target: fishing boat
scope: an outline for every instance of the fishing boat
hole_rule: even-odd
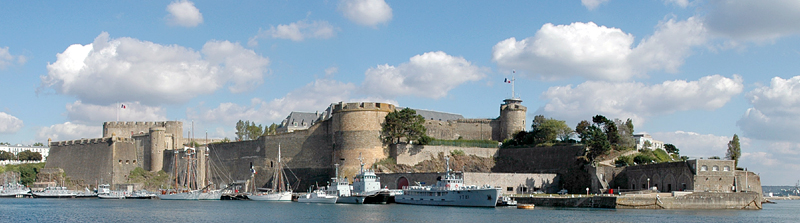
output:
[[[288,183],[287,179],[281,159],[280,143],[278,147],[277,165],[274,166],[272,182],[272,188],[269,189],[263,192],[254,192],[251,194],[246,195],[250,200],[259,201],[292,201],[292,191]],[[256,173],[255,169],[251,166],[252,177],[254,180],[254,176]]]
[[[448,206],[494,207],[496,207],[501,192],[499,188],[495,188],[490,186],[483,186],[481,187],[464,185],[463,177],[452,174],[449,165],[449,155],[446,159],[446,175],[438,177],[437,182],[435,186],[403,186],[403,195],[398,195],[394,198],[396,203],[405,204],[425,205]]]
[[[158,196],[154,193],[152,193],[145,190],[140,190],[138,191],[134,191],[136,192],[126,194],[125,199],[150,199],[155,198]]]
[[[337,202],[338,196],[331,195],[326,192],[326,190],[323,190],[318,188],[318,189],[313,191],[298,198],[297,202],[302,203],[326,203],[333,204]]]

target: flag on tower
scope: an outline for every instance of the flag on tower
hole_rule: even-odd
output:
[[[121,108],[124,109],[127,107],[123,104],[121,104]]]
[[[504,79],[504,83],[511,83],[511,81],[506,78]]]

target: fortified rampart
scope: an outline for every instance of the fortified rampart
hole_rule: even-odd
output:
[[[473,155],[484,158],[496,157],[499,148],[489,148],[467,147],[445,146],[416,145],[408,144],[398,144],[391,147],[390,157],[394,158],[397,164],[413,166],[423,161],[437,157],[439,153],[449,154],[457,150],[462,152],[466,155]]]
[[[87,139],[53,142],[50,143],[51,153],[51,157],[46,164],[46,168],[59,168],[63,169],[66,175],[75,183],[79,185],[93,185],[97,182],[115,184],[125,182],[129,172],[135,168],[142,166],[139,162],[133,140],[129,138],[113,137],[108,137],[104,138]]]
[[[333,106],[331,122],[333,133],[331,136],[333,140],[333,161],[341,164],[342,171],[346,176],[355,175],[360,166],[359,156],[368,165],[387,157],[389,151],[380,138],[381,134],[382,124],[385,118],[388,113],[395,111],[395,106],[387,103],[373,103],[364,102],[360,103],[340,103]]]
[[[558,185],[559,177],[555,174],[512,173],[500,173],[456,172],[457,175],[463,176],[465,185],[474,185],[479,186],[488,185],[503,189],[502,193],[508,194],[525,193],[532,193],[536,191],[540,191],[548,193],[555,193],[559,190]],[[380,179],[381,184],[389,188],[401,189],[405,186],[413,186],[418,184],[429,185],[435,185],[437,178],[443,176],[443,172],[435,173],[376,173]]]

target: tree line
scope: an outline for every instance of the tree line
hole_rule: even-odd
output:
[[[37,152],[33,152],[29,150],[25,150],[25,151],[20,152],[16,155],[10,152],[4,151],[0,151],[0,160],[11,160],[30,161],[41,161],[43,157],[42,157],[41,153]]]
[[[262,126],[261,124],[257,124],[248,120],[244,121],[240,120],[236,123],[236,141],[250,140],[254,140],[261,136],[268,135],[273,135],[277,133],[277,128],[279,127],[277,124],[273,123],[267,126]]]

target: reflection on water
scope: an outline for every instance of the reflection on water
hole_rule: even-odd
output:
[[[201,222],[368,222],[527,222],[535,221],[554,222],[664,222],[665,220],[683,222],[800,222],[800,201],[781,201],[777,204],[764,204],[764,210],[638,210],[616,209],[560,208],[537,207],[533,210],[521,210],[511,207],[485,208],[439,207],[389,204],[391,205],[342,205],[297,203],[293,202],[277,203],[246,201],[183,201],[137,200],[63,199],[0,199],[0,218],[4,222],[174,222],[178,221]]]

